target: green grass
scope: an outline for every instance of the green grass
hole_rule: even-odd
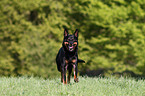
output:
[[[29,77],[31,78],[23,77],[11,77],[9,78],[5,77],[1,77],[0,80],[0,96],[145,96],[145,81],[143,80],[139,80],[123,78],[116,79],[112,77],[108,78],[95,78],[83,77],[79,77],[79,83],[74,83],[72,79],[71,82],[71,83],[67,85],[62,85],[64,84],[60,83],[60,79],[56,78],[58,79],[48,80],[50,79],[45,80],[41,78]]]

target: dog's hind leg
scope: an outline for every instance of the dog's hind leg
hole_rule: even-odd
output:
[[[61,81],[63,84],[63,72],[61,70]]]

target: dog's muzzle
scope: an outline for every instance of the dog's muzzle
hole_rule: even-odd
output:
[[[73,51],[73,46],[70,47],[69,45],[69,51]]]

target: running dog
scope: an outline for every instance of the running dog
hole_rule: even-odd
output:
[[[59,50],[59,51],[56,57],[57,68],[60,73],[61,71],[61,83],[62,81],[64,85],[65,84],[70,83],[70,79],[72,71],[72,67],[74,70],[74,81],[77,82],[79,81],[77,77],[78,69],[78,62],[82,62],[85,63],[85,61],[83,60],[78,59],[78,29],[76,29],[73,35],[69,35],[68,31],[66,28],[64,31],[64,37],[63,41],[62,46]],[[68,69],[68,79],[66,75],[67,71]]]

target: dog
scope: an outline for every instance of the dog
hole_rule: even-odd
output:
[[[61,82],[64,84],[70,83],[70,79],[72,71],[72,67],[74,70],[74,81],[77,82],[79,81],[77,76],[78,70],[78,62],[83,63],[85,63],[85,61],[80,59],[78,59],[78,29],[76,29],[73,35],[69,35],[68,31],[66,28],[64,31],[64,37],[63,41],[62,46],[59,50],[59,51],[56,57],[57,68],[60,73],[61,71]],[[67,73],[67,69],[68,71],[68,79],[66,74]]]

